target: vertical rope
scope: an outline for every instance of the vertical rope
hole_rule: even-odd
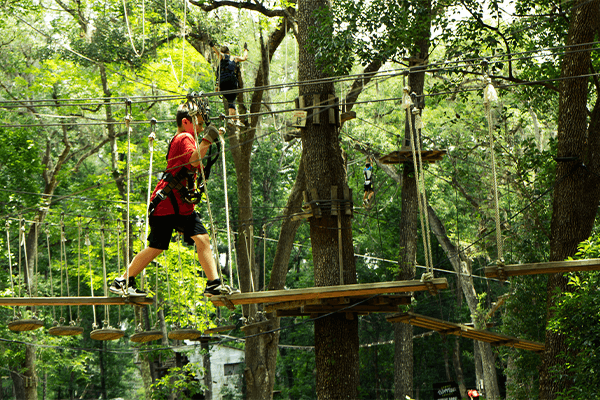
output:
[[[60,258],[60,266],[59,270],[60,276],[60,296],[62,297],[64,296],[63,287],[63,274],[65,267],[65,260],[63,256],[64,240],[64,213],[61,213],[60,224],[60,244],[59,248]],[[64,307],[60,306],[60,321],[61,325],[64,321],[63,312],[63,308]]]
[[[267,225],[263,223],[263,290],[265,291],[267,290],[266,279],[266,229]]]
[[[420,114],[421,110],[416,108],[417,113],[415,115],[415,130],[418,148],[419,172],[420,170],[419,177],[421,193],[423,198],[423,211],[426,228],[426,234],[425,234],[427,242],[427,248],[430,264],[428,272],[433,275],[433,262],[431,241],[430,234],[430,226],[427,205],[428,205],[426,193],[426,189],[424,177],[424,171],[421,150],[421,136],[420,134],[423,127],[422,119]]]
[[[407,111],[407,119],[409,126],[409,136],[413,159],[413,165],[415,172],[416,176],[417,190],[417,196],[419,213],[420,221],[423,237],[424,252],[426,263],[427,271],[429,271],[430,265],[429,254],[427,250],[426,230],[423,215],[423,210],[422,199],[419,188],[420,186],[419,177],[419,173],[416,150],[415,140],[413,132],[412,116],[409,108],[405,107]],[[407,104],[412,104],[412,100],[410,103],[405,103],[403,100],[403,107]],[[405,87],[405,93],[408,91]]]
[[[107,297],[108,295],[107,272],[106,267],[105,246],[104,227],[103,225],[100,230],[102,258],[103,282],[104,292],[104,296]],[[109,306],[105,304],[105,319],[103,322],[104,326],[110,327],[109,312]]]
[[[181,329],[182,326],[181,324],[182,314],[182,298],[185,298],[182,294],[184,289],[183,273],[183,269],[181,257],[181,241],[180,234],[177,234],[177,246],[178,266],[180,278],[179,287],[180,292],[178,298],[179,300],[177,306],[178,325]]]
[[[121,270],[120,267],[121,262],[120,251],[120,235],[121,227],[120,225],[122,221],[119,217],[117,220],[117,277]],[[118,308],[119,317],[119,321],[121,321],[121,311],[120,304]]]
[[[131,113],[131,100],[127,99],[125,106],[126,115],[125,119],[127,132],[127,158],[126,181],[127,188],[126,195],[126,249],[125,259],[126,277],[125,287],[128,288],[129,282],[129,259],[130,249],[129,245],[130,231],[130,181],[131,159],[131,137],[132,129],[130,125],[130,122],[132,118]],[[126,288],[126,296],[129,294]]]
[[[227,180],[225,150],[225,142],[223,137],[219,134],[219,139],[221,142],[222,159],[223,173],[224,188],[225,204],[226,218],[227,232],[228,254],[228,258],[231,262],[232,258],[231,249],[231,236],[229,226],[230,228],[230,217],[228,201],[228,189]],[[232,286],[233,284],[233,266],[231,266],[229,270],[229,281]],[[204,183],[205,190],[206,192],[206,183]]]
[[[148,137],[150,157],[149,162],[148,182],[147,193],[147,197],[145,219],[146,222],[145,227],[144,243],[147,247],[147,242],[149,226],[149,217],[148,212],[150,204],[150,200],[152,187],[153,162],[154,142],[155,138],[156,140],[155,128],[157,121],[154,117],[151,120],[151,132]]]
[[[50,296],[54,297],[53,283],[52,264],[51,260],[50,241],[50,231],[48,227],[48,224],[46,223],[45,231],[46,235],[46,240],[48,255],[49,274],[50,280]],[[56,321],[56,310],[55,312],[56,307],[54,305],[52,308],[53,314],[53,319],[55,323]]]
[[[213,242],[212,246],[214,250],[212,254],[215,261],[219,277],[222,283],[223,281],[222,272],[220,264],[218,257],[218,248],[216,236],[216,230],[212,214],[209,197],[207,183],[205,175],[203,166],[201,160],[200,161],[199,169],[202,177],[202,181],[204,188],[204,194],[206,197],[207,210],[208,212],[211,229],[210,235]],[[199,146],[197,135],[196,126],[198,123],[198,119],[197,114],[192,115],[193,120],[192,124],[193,126],[193,131],[196,148],[199,157],[200,157]]]
[[[185,53],[186,35],[187,13],[187,0],[182,0],[184,4],[184,17],[182,23],[182,54],[181,75],[181,83],[183,86],[184,80],[184,69]]]
[[[12,263],[12,256],[10,246],[10,235],[9,231],[10,225],[10,221],[6,220],[5,224],[7,240],[7,246],[9,265],[9,269],[11,284],[11,293],[13,297],[15,294]],[[13,316],[16,317],[16,310],[14,306],[13,309]]]
[[[81,254],[81,217],[79,214],[78,218],[79,217],[77,222],[78,230],[78,248],[77,269],[77,296],[80,297],[80,276]],[[77,323],[81,322],[80,321],[80,307],[78,304],[77,309]]]
[[[91,249],[90,251],[91,244],[88,232],[86,232],[85,235],[85,244],[87,248],[88,261],[90,273],[90,280],[91,296],[93,299],[94,295],[93,272],[91,260]],[[96,305],[92,305],[94,321],[92,325],[92,329],[94,330],[98,328],[96,311],[95,306]]]
[[[497,94],[491,80],[488,75],[486,78],[486,86],[484,90],[484,104],[488,127],[490,146],[490,152],[492,168],[493,186],[493,190],[495,210],[496,238],[497,243],[498,261],[503,262],[503,249],[499,208],[498,189],[496,169],[496,164],[494,151],[493,122],[491,110],[491,103],[498,100]]]

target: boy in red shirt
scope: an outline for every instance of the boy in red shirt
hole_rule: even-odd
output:
[[[164,251],[168,249],[173,230],[183,233],[185,242],[191,245],[195,243],[199,260],[208,281],[203,295],[210,296],[233,291],[229,286],[223,285],[218,276],[216,265],[210,246],[210,239],[206,229],[194,209],[194,204],[186,198],[186,184],[189,176],[195,180],[195,173],[201,166],[201,160],[206,154],[211,144],[217,140],[221,132],[210,124],[204,130],[202,114],[193,100],[178,106],[176,118],[178,129],[170,144],[167,153],[167,170],[157,185],[151,197],[151,204],[149,212],[149,222],[151,230],[148,239],[149,245],[135,256],[129,266],[129,271],[114,280],[109,289],[112,293],[138,297],[146,296],[146,292],[137,288],[135,278],[148,264]],[[202,141],[197,149],[194,137],[194,120],[196,120],[195,133],[205,132]],[[167,187],[172,180],[177,180],[181,184]]]

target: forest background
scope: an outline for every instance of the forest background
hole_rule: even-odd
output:
[[[448,149],[443,161],[425,167],[435,275],[448,278],[449,288],[435,295],[415,292],[410,311],[458,323],[493,324],[490,330],[547,344],[544,356],[507,347],[487,348],[464,338],[440,336],[417,328],[410,331],[412,370],[408,387],[400,388],[396,329],[379,314],[358,317],[360,398],[433,398],[434,383],[457,380],[462,392],[482,385],[487,398],[591,398],[598,383],[598,355],[598,273],[512,278],[508,284],[483,277],[483,268],[498,259],[488,127],[482,93],[488,73],[501,98],[492,108],[504,260],[508,263],[530,263],[571,256],[591,259],[598,254],[595,219],[599,170],[593,157],[598,131],[599,1],[434,2],[430,1],[341,1],[314,10],[318,23],[306,33],[297,14],[300,7],[311,7],[311,2],[164,1],[7,1],[0,12],[0,122],[0,202],[6,233],[0,240],[0,281],[4,295],[90,294],[103,295],[103,265],[110,280],[143,245],[147,191],[164,167],[164,154],[174,130],[174,110],[191,91],[208,93],[216,125],[224,105],[214,93],[215,62],[208,42],[226,44],[238,55],[247,41],[251,54],[239,73],[246,91],[239,97],[243,128],[226,132],[228,192],[235,245],[234,260],[227,256],[224,173],[218,162],[207,187],[225,275],[231,270],[243,291],[315,286],[309,224],[289,221],[289,214],[300,211],[297,193],[305,189],[302,142],[290,122],[298,87],[300,43],[307,43],[323,73],[331,77],[335,92],[357,115],[339,129],[339,145],[343,151],[348,185],[354,192],[352,235],[357,280],[361,283],[395,280],[402,276],[401,219],[405,169],[375,162],[375,200],[370,211],[361,207],[364,163],[401,148],[407,125],[401,97],[416,69],[425,74],[422,93],[423,149]],[[41,308],[31,310],[2,308],[0,398],[115,398],[185,397],[203,389],[188,379],[188,371],[171,370],[166,380],[155,380],[148,361],[170,357],[169,343],[140,347],[125,339],[107,343],[88,339],[93,326],[117,326],[132,334],[139,323],[160,324],[157,308],[136,316],[132,307]],[[194,326],[201,330],[223,322],[266,321],[282,330],[261,337],[257,347],[232,339],[224,343],[246,349],[246,380],[231,397],[269,398],[274,389],[285,398],[313,398],[320,391],[315,357],[313,321],[309,319],[273,318],[257,307],[230,313],[198,298],[203,287],[191,249],[172,242],[170,251],[146,272],[151,289],[159,293],[166,326]],[[34,314],[49,326],[61,319],[81,325],[86,332],[81,337],[55,338],[41,330],[25,334],[10,333],[6,325],[19,312],[22,318]],[[576,230],[563,229],[570,251],[551,253],[552,240],[558,240],[557,214]],[[566,185],[571,208],[588,207],[579,219],[565,215],[557,208]],[[257,364],[267,365],[269,384],[260,389],[253,382]],[[150,118],[158,119],[151,175],[149,142]],[[128,168],[131,175],[129,225],[126,205]],[[415,264],[425,265],[423,245],[419,241]],[[508,294],[502,307],[490,313],[499,297]],[[251,351],[262,348],[270,364]],[[575,144],[576,150],[561,149],[561,143]],[[131,138],[124,121],[131,114]],[[208,226],[207,203],[200,210]],[[556,156],[577,158],[557,163]],[[241,338],[245,334],[238,329],[230,333]],[[422,238],[420,227],[410,235]]]

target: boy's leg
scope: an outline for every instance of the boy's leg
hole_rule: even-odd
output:
[[[127,280],[127,271],[120,277],[115,279],[110,286],[109,289],[111,293],[120,294],[124,294],[130,296],[146,296],[147,293],[142,290],[137,289],[135,278],[146,266],[160,254],[163,250],[151,247],[147,247],[136,255],[130,264],[128,269],[129,271],[129,280]]]
[[[161,254],[163,250],[151,247],[147,247],[138,253],[131,262],[129,268],[129,277],[135,277],[151,262],[159,255]],[[127,271],[122,275],[123,279],[127,277]]]
[[[210,239],[208,234],[202,234],[198,235],[192,236],[192,238],[195,242],[199,261],[206,275],[208,281],[212,281],[218,278],[218,274],[215,261],[210,246]]]

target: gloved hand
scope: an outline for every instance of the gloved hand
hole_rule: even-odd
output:
[[[208,43],[210,47],[214,47],[216,44],[216,42],[215,41],[211,39]]]
[[[247,42],[245,42],[243,48],[246,50],[248,50]]]

